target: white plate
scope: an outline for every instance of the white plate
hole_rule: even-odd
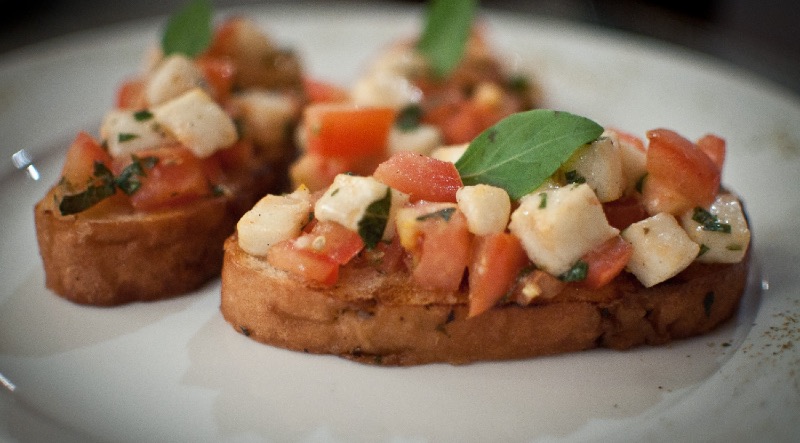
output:
[[[137,71],[143,48],[155,41],[162,21],[149,21],[84,33],[19,52],[0,62],[0,132],[3,136],[0,187],[0,283],[0,439],[19,441],[437,441],[744,440],[797,441],[800,434],[800,293],[797,263],[800,258],[800,100],[751,76],[696,55],[657,43],[538,18],[490,13],[487,18],[494,46],[533,69],[545,90],[548,107],[573,111],[610,125],[641,133],[655,127],[670,127],[693,139],[709,131],[725,136],[730,146],[724,182],[745,198],[752,219],[755,252],[762,274],[755,273],[739,316],[711,335],[659,347],[620,352],[604,350],[515,362],[392,368],[364,366],[333,357],[304,355],[260,345],[232,331],[218,312],[218,281],[189,296],[168,301],[106,309],[76,306],[46,291],[32,223],[32,205],[56,179],[64,148],[79,130],[95,131],[121,80]],[[382,45],[415,32],[421,10],[302,6],[247,9],[277,40],[300,51],[312,75],[348,85]],[[43,178],[37,182],[13,168],[7,159],[21,147],[33,153]]]

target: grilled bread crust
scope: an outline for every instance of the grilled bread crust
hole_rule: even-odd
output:
[[[235,330],[259,342],[292,350],[318,354],[332,354],[365,363],[402,366],[442,362],[454,364],[464,364],[477,361],[520,359],[603,347],[625,349],[645,344],[658,345],[708,332],[733,316],[747,284],[749,257],[737,264],[694,264],[677,276],[653,288],[645,288],[626,272],[598,291],[569,285],[555,297],[525,306],[507,302],[468,320],[467,292],[439,293],[414,287],[407,272],[383,274],[371,267],[343,267],[337,285],[327,288],[311,285],[269,265],[266,260],[248,254],[240,248],[235,234],[226,240],[222,275],[221,314]]]

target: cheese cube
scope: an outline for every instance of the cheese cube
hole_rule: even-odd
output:
[[[507,228],[511,207],[510,197],[504,189],[484,184],[477,185],[461,187],[456,193],[458,207],[466,217],[469,231],[474,234],[479,235],[502,232]]]
[[[382,238],[386,240],[392,238],[395,232],[394,225],[394,217],[398,209],[408,201],[408,195],[393,189],[371,177],[356,176],[345,174],[338,174],[332,184],[317,201],[314,208],[315,217],[322,221],[334,221],[355,232],[359,232],[359,225],[370,205],[386,197],[387,192],[391,192],[391,204]]]
[[[696,260],[703,262],[726,263],[736,263],[741,261],[747,251],[750,240],[750,231],[739,199],[734,195],[726,193],[718,195],[708,210],[689,210],[681,216],[681,224],[693,241],[701,245],[702,253]]]
[[[665,213],[660,213],[643,220],[632,224],[622,232],[621,236],[633,246],[633,253],[626,269],[635,275],[645,287],[651,287],[674,276],[691,264],[697,256],[700,249],[699,245],[692,241],[673,215]]]
[[[432,150],[430,156],[433,158],[444,161],[448,161],[455,164],[458,160],[466,151],[469,145],[465,143],[465,144],[441,146]]]
[[[100,128],[100,136],[106,143],[109,153],[114,157],[126,157],[139,151],[160,145],[169,139],[156,122],[151,114],[144,112],[136,112],[124,110],[112,110],[106,114]]]
[[[441,131],[435,126],[427,124],[420,124],[415,128],[406,130],[394,127],[390,130],[388,141],[388,148],[390,153],[394,153],[404,151],[410,151],[425,155],[429,155],[433,150],[441,145],[443,141],[443,137]]]
[[[565,173],[573,173],[591,187],[601,202],[607,202],[620,198],[625,190],[625,183],[623,174],[622,161],[618,146],[614,144],[610,138],[602,137],[577,151],[563,168]]]
[[[232,98],[232,102],[240,112],[245,132],[255,143],[259,147],[259,151],[265,158],[278,159],[286,155],[286,148],[291,136],[289,130],[293,121],[299,117],[300,109],[299,102],[288,94],[258,89],[250,89],[245,92],[239,93]]]
[[[271,246],[281,241],[297,237],[300,233],[303,226],[309,221],[312,207],[310,193],[307,189],[301,188],[288,195],[267,195],[254,205],[254,207],[242,216],[237,225],[238,242],[241,248],[251,255],[265,255]]]
[[[232,120],[225,111],[204,92],[200,88],[195,88],[177,98],[156,107],[152,111],[156,121],[166,132],[170,134],[201,158],[208,157],[218,150],[232,145],[238,138],[236,128]]]
[[[566,186],[526,195],[521,199],[519,207],[512,213],[509,227],[512,233],[520,239],[531,261],[545,271],[553,275],[557,276],[569,270],[579,258],[591,249],[619,233],[619,231],[608,224],[601,204],[588,184]]]
[[[635,191],[637,184],[646,174],[646,151],[636,144],[628,140],[624,137],[620,137],[616,131],[612,130],[607,130],[603,133],[603,137],[608,137],[613,143],[619,147],[620,156],[622,161],[622,168],[625,185],[625,191],[628,193]]]
[[[173,99],[203,84],[203,75],[196,65],[190,59],[183,55],[176,54],[170,56],[163,60],[156,67],[148,79],[145,88],[145,94],[147,102],[151,106],[155,106]]]

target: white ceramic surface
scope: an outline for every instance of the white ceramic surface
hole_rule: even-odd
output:
[[[800,440],[800,234],[800,99],[747,74],[692,53],[654,42],[533,17],[485,12],[493,45],[538,78],[548,107],[579,113],[604,124],[640,133],[655,127],[669,127],[693,139],[711,131],[728,139],[728,159],[723,181],[745,199],[752,221],[757,266],[739,316],[712,334],[662,347],[618,352],[603,350],[514,362],[391,368],[364,366],[333,357],[298,354],[260,345],[234,332],[218,313],[218,280],[193,294],[173,300],[108,309],[76,306],[46,291],[33,228],[32,206],[56,179],[63,151],[78,130],[95,131],[120,81],[138,70],[143,49],[157,40],[161,19],[87,32],[21,50],[0,60],[0,411],[0,441],[174,441],[201,442],[290,441],[794,441]],[[419,9],[308,6],[263,7],[238,11],[255,17],[278,41],[299,51],[312,75],[347,86],[384,44],[417,31]],[[11,154],[23,147],[33,154],[42,178],[36,182],[10,164]]]

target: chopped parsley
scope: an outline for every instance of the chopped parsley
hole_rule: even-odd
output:
[[[384,197],[371,203],[366,209],[364,215],[358,224],[358,232],[364,242],[367,249],[373,249],[381,240],[387,224],[391,207],[391,189],[387,187],[386,193]]]
[[[581,281],[585,280],[588,274],[589,266],[586,262],[582,260],[578,260],[569,270],[558,276],[559,279],[565,282],[574,282]]]
[[[141,122],[149,120],[153,118],[153,114],[148,110],[147,109],[143,109],[134,113],[133,116],[136,121]]]
[[[131,133],[119,133],[118,136],[118,141],[121,143],[133,140],[139,138],[139,135]]]
[[[545,209],[547,205],[547,193],[543,192],[539,194],[540,199],[540,203],[538,207],[540,209]]]
[[[695,207],[692,218],[696,222],[702,225],[703,229],[707,231],[726,233],[731,233],[731,224],[722,223],[718,220],[717,216],[712,214],[708,211],[700,207]]]
[[[571,170],[566,172],[565,173],[565,179],[568,184],[581,184],[586,182],[586,178],[582,176],[575,170]]]
[[[448,207],[431,213],[425,214],[416,218],[417,221],[423,221],[431,219],[440,218],[446,221],[449,221],[456,209],[455,207]]]
[[[419,127],[423,114],[422,108],[418,105],[414,104],[405,107],[401,109],[395,121],[395,126],[402,131],[411,131]]]

